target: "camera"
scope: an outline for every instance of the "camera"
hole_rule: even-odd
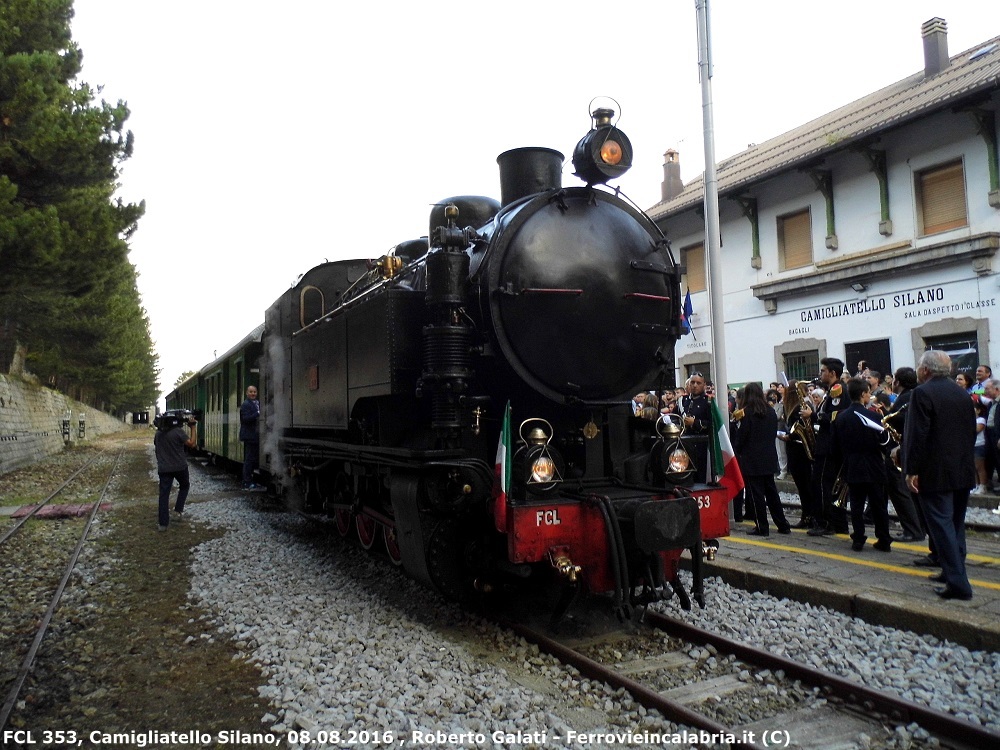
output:
[[[197,420],[194,413],[189,410],[179,409],[174,410],[168,410],[157,416],[154,420],[154,424],[158,429],[165,430],[180,426],[185,424],[190,426],[196,424]]]

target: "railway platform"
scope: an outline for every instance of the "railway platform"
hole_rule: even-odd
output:
[[[863,551],[853,552],[849,535],[808,536],[805,530],[793,529],[790,535],[777,534],[773,526],[769,537],[748,536],[752,522],[732,523],[731,536],[720,540],[720,549],[714,561],[704,561],[704,576],[716,576],[736,587],[823,606],[872,623],[897,627],[946,639],[975,650],[1000,651],[1000,533],[973,531],[968,532],[967,570],[973,589],[972,601],[942,600],[933,590],[940,585],[928,579],[941,569],[916,566],[914,561],[928,554],[926,542],[914,543],[894,542],[889,554],[872,549],[874,537],[870,537]],[[786,515],[793,524],[799,519],[786,508]]]

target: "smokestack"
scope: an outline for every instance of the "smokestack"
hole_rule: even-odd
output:
[[[500,168],[501,194],[501,202],[504,207],[521,198],[540,192],[561,187],[562,165],[565,158],[563,154],[552,149],[539,147],[528,147],[509,150],[496,157]]]
[[[663,201],[668,201],[679,195],[683,190],[684,186],[681,180],[679,161],[679,153],[672,149],[668,149],[664,155],[664,162],[663,166],[664,178],[661,184],[661,196]]]
[[[945,70],[949,65],[949,59],[947,41],[947,24],[945,20],[939,17],[935,17],[923,23],[921,31],[923,39],[923,43],[925,66],[925,78],[930,78]]]

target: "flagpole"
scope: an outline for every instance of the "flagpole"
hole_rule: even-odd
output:
[[[718,405],[725,424],[728,424],[728,383],[724,329],[720,227],[717,177],[715,159],[711,82],[712,75],[708,0],[695,0],[699,43],[699,70],[702,92],[705,167],[704,182],[705,194],[706,254],[708,258],[708,289],[711,312],[711,328],[713,359],[712,371]]]

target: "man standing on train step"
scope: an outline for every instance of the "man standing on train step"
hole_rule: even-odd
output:
[[[244,460],[242,478],[243,489],[252,490],[261,489],[254,482],[254,474],[259,464],[259,427],[260,405],[257,399],[258,393],[257,388],[251,385],[246,388],[246,399],[240,407],[240,421],[239,440],[244,444]]]
[[[977,483],[973,454],[976,432],[974,407],[968,393],[951,378],[951,359],[944,351],[930,349],[921,356],[917,369],[917,379],[921,384],[912,393],[903,437],[902,464],[908,487],[915,494],[924,513],[928,529],[942,572],[930,578],[946,585],[934,591],[944,599],[972,599],[972,590],[965,567],[966,547],[964,520],[970,491]]]

